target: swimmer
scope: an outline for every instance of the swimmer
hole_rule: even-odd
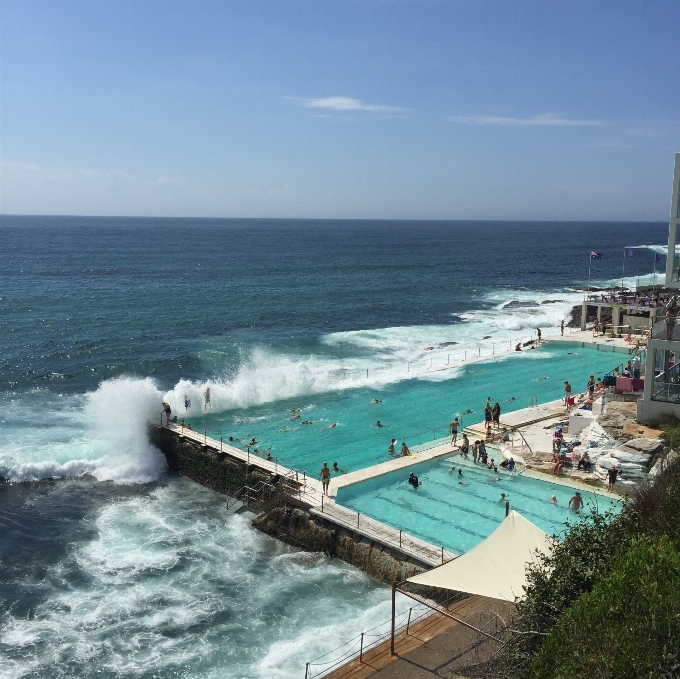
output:
[[[469,409],[463,414],[473,414],[475,411],[471,409]]]
[[[294,429],[295,428],[284,427],[280,429],[279,432],[284,432],[282,433],[293,431]]]
[[[315,423],[313,421],[305,420],[304,422],[303,420],[301,424],[306,425],[310,425]]]
[[[379,419],[374,426],[378,428],[380,428],[384,427],[384,426]]]
[[[469,484],[462,481],[460,481],[459,480],[458,485],[466,486],[470,485]]]
[[[459,477],[462,477],[463,476],[462,469],[458,469],[458,473]]]
[[[393,454],[395,453],[395,444],[397,443],[397,439],[393,438],[390,443],[388,447],[388,453]]]
[[[515,397],[511,397],[511,398],[505,400],[504,403],[509,403],[515,401]]]
[[[577,352],[567,352],[567,355],[573,355]]]
[[[583,501],[581,495],[579,491],[575,491],[574,495],[569,499],[568,507],[571,511],[576,512],[580,510]]]
[[[558,502],[556,496],[557,495],[552,495],[549,501],[551,501],[549,502],[555,506],[558,506]]]
[[[450,468],[449,473],[453,473],[455,470],[455,465]]]
[[[500,499],[497,501],[501,503],[506,502],[506,495],[505,493],[501,493]]]
[[[337,422],[335,422],[333,423],[324,429],[332,429],[338,426],[339,423]]]
[[[343,469],[338,467],[338,463],[336,462],[334,462],[332,467],[332,471],[333,471],[340,474],[346,473],[346,470]]]
[[[246,445],[249,447],[251,447],[259,443],[259,440],[258,442],[254,436],[249,443]]]
[[[538,378],[537,379],[536,381],[544,380],[548,379],[548,376],[546,375],[543,376]]]
[[[295,420],[300,419],[300,415],[296,414],[293,414],[291,418],[291,420]]]
[[[490,484],[491,483],[500,482],[502,479],[499,477],[495,477],[497,478],[489,479]]]
[[[375,405],[382,404],[382,401],[378,399],[372,399],[370,403],[370,405]]]
[[[401,450],[400,452],[402,456],[405,456],[410,455],[410,451],[405,442],[404,443],[403,441]]]

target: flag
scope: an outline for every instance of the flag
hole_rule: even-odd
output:
[[[591,260],[601,260],[602,256],[601,253],[598,253],[594,251],[591,251],[590,256]]]
[[[635,254],[635,250],[633,249],[625,249],[624,252],[624,257],[633,257]]]
[[[661,260],[661,255],[657,254],[655,254],[655,263],[660,262]]]

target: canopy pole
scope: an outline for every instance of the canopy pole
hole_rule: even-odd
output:
[[[498,643],[504,644],[504,642],[490,634],[443,610],[412,594],[403,590],[397,588],[395,583],[393,586],[393,601],[397,590],[402,594],[447,617],[459,623],[468,628],[481,634]],[[393,614],[392,625],[392,648],[394,644],[394,616]],[[394,604],[393,605],[393,612],[394,610]]]
[[[392,584],[392,599],[391,597],[392,605],[391,630],[391,655],[394,656],[395,654],[394,645],[395,647],[395,619],[396,599],[397,583],[395,580]]]

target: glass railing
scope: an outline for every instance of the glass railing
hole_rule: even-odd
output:
[[[666,382],[655,380],[654,382],[653,389],[652,400],[666,402],[680,403],[680,382]]]

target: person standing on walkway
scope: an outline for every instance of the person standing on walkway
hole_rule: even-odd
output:
[[[211,396],[210,389],[211,388],[207,387],[204,393],[205,405],[204,407],[206,411],[207,411],[209,407],[211,410]]]
[[[564,401],[567,408],[569,407],[570,400],[571,398],[572,390],[571,386],[568,381],[565,381],[564,386],[565,397]]]
[[[618,468],[615,465],[608,470],[608,487],[607,489],[609,493],[613,492],[614,486],[616,482],[619,472]]]
[[[162,405],[163,409],[162,413],[165,413],[166,417],[166,425],[169,425],[170,421],[171,413],[171,409],[170,405],[166,402],[162,402]]]
[[[541,342],[541,332],[540,328],[538,328],[536,329],[537,333],[537,345],[540,346]]]
[[[639,355],[635,355],[632,362],[633,378],[638,379],[640,378],[641,366],[641,361]]]
[[[184,398],[185,411],[186,409],[187,411],[191,404],[188,394],[185,393]]]
[[[329,495],[330,470],[327,465],[327,462],[324,461],[320,473],[319,477],[321,481],[322,485],[323,494],[327,496]]]
[[[563,318],[560,322],[560,330],[561,336],[564,336],[564,329],[565,325],[564,320]]]
[[[675,323],[675,318],[671,309],[667,310],[665,319],[666,329],[666,340],[672,340]]]
[[[500,420],[501,410],[500,406],[498,402],[496,402],[492,410],[492,421],[497,430],[500,426]]]
[[[455,445],[457,440],[457,436],[459,424],[459,420],[456,416],[450,424],[450,432],[452,435],[452,442],[451,440],[452,445]]]
[[[488,401],[484,409],[484,414],[485,428],[488,432],[491,428],[492,420],[492,407]]]

